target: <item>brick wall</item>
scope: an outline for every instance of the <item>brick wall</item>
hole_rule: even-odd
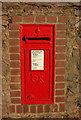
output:
[[[61,113],[65,112],[65,104],[64,100],[65,94],[64,88],[65,90],[65,62],[66,46],[65,48],[66,40],[66,24],[68,20],[68,17],[66,16],[34,16],[12,16],[12,22],[13,23],[9,24],[9,46],[10,64],[10,96],[11,100],[10,107],[10,112],[11,114],[24,113],[44,113],[42,114],[50,112],[51,113]],[[55,24],[56,26],[56,56],[55,73],[55,99],[54,97],[55,103],[51,105],[49,104],[44,105],[46,104],[36,105],[22,105],[21,102],[21,80],[20,75],[21,77],[20,68],[21,70],[20,65],[20,24],[28,24],[30,23],[35,24],[39,23],[44,24]]]
[[[78,34],[78,23],[77,25],[78,17],[78,4],[76,5],[68,3],[58,3],[60,4],[54,3],[42,3],[38,4],[34,3],[12,3],[3,3],[3,23],[2,27],[3,33],[3,118],[9,118],[7,117],[14,118],[64,118],[68,118],[68,117],[72,118],[79,117],[79,109],[80,105],[79,98],[79,47],[78,43],[79,39]],[[50,105],[50,104],[43,104],[36,105],[38,104],[32,105],[22,105],[21,102],[21,75],[20,54],[20,24],[34,24],[55,24],[56,26],[56,55],[56,64],[55,73],[56,71],[55,78],[55,103]]]

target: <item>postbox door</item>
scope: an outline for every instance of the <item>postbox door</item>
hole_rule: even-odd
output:
[[[39,103],[45,103],[49,101],[50,101],[50,79],[49,74],[50,76],[49,66],[50,68],[49,59],[50,59],[49,56],[49,50],[29,50],[25,50],[25,71],[26,77],[25,75],[26,87],[27,85],[26,90],[26,99],[27,103],[31,103],[31,102],[35,104],[36,102],[36,104]],[[33,66],[32,64],[34,63],[39,64],[38,67],[36,65]],[[32,54],[33,54],[32,51],[34,51],[34,54],[36,55],[32,56]],[[41,69],[40,67],[40,63],[42,67]],[[38,55],[39,59],[37,58]],[[38,59],[39,60],[36,60],[34,59]],[[37,67],[38,68],[35,68],[33,67]],[[35,58],[32,58],[33,56]]]

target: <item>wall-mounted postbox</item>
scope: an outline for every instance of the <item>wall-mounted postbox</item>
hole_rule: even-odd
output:
[[[55,67],[55,25],[37,24],[25,24],[20,26],[21,46],[21,82],[22,100],[22,104],[50,104],[54,103],[54,89]]]

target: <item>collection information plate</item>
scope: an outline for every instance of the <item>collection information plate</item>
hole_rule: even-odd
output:
[[[31,50],[31,54],[32,66],[32,70],[44,70],[44,50]]]

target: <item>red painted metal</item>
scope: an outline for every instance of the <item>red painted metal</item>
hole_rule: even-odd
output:
[[[22,24],[21,23],[20,28],[21,50],[21,80],[22,100],[22,104],[53,104],[54,102],[55,84],[55,25],[49,24]],[[33,50],[44,50],[44,70],[32,70],[32,64],[31,51]]]

